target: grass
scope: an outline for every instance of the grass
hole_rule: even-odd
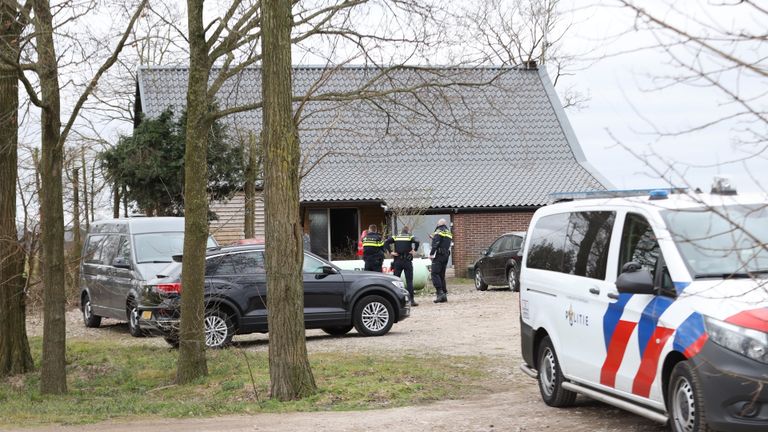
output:
[[[163,417],[199,417],[266,412],[337,410],[359,410],[410,405],[436,400],[464,397],[468,394],[481,392],[488,373],[484,360],[479,357],[455,357],[375,356],[344,353],[327,353],[311,354],[310,359],[318,389],[315,395],[297,401],[279,402],[268,398],[269,373],[267,353],[254,353],[235,348],[208,352],[208,376],[191,385],[178,386],[173,384],[178,351],[146,345],[126,346],[104,341],[69,341],[67,349],[68,394],[60,396],[41,395],[39,391],[39,371],[22,376],[11,377],[0,381],[0,428],[7,427],[92,423],[112,419],[130,420]],[[38,366],[41,341],[39,337],[30,340]],[[253,382],[248,370],[248,362],[253,373]]]

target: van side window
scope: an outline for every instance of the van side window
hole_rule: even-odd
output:
[[[120,242],[118,253],[116,257],[123,258],[127,263],[131,263],[131,246],[127,236],[122,236]]]
[[[101,260],[101,264],[111,265],[113,260],[117,256],[118,252],[119,243],[121,238],[122,237],[118,235],[111,234],[106,236],[106,237],[102,243]]]
[[[624,264],[633,261],[641,265],[643,269],[650,272],[655,275],[656,264],[660,253],[658,242],[650,225],[644,217],[638,214],[628,213],[624,224],[620,252],[618,273],[620,273]]]
[[[83,255],[83,259],[85,263],[98,264],[102,263],[101,259],[102,247],[105,236],[101,235],[90,235],[87,240]]]
[[[661,294],[674,296],[675,291],[673,283],[668,271],[657,240],[650,225],[644,217],[638,214],[628,213],[624,225],[622,236],[618,270],[619,274],[625,263],[632,261],[639,263],[643,270],[649,271],[653,276],[655,284],[661,288]],[[661,269],[662,273],[657,276],[657,269]]]
[[[563,267],[564,245],[569,219],[569,213],[563,213],[543,217],[538,220],[534,228],[531,239],[531,243],[526,262],[527,267],[537,269],[556,271],[561,272]]]
[[[615,217],[615,212],[599,211],[587,211],[585,212],[575,212],[571,213],[567,230],[564,251],[563,272],[575,275],[598,279],[605,279],[609,245]]]

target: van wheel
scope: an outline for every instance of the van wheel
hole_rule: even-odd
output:
[[[207,347],[215,349],[223,348],[227,346],[231,343],[235,330],[234,326],[229,315],[222,311],[216,310],[210,310],[205,313],[204,321],[205,341]]]
[[[474,281],[476,290],[482,291],[486,291],[488,287],[488,285],[484,282],[479,268],[475,268]]]
[[[698,376],[690,365],[688,361],[681,361],[673,368],[669,383],[667,406],[670,417],[670,429],[674,432],[706,432],[711,430],[707,423],[704,408],[704,401]]]
[[[81,306],[82,313],[83,315],[84,325],[89,328],[97,328],[100,326],[102,317],[93,314],[91,302],[88,294],[84,293],[82,297]]]
[[[143,337],[147,334],[140,328],[139,321],[139,315],[136,302],[131,298],[128,303],[127,310],[129,333],[134,337]]]
[[[355,306],[353,315],[354,319],[354,326],[359,333],[365,336],[380,336],[385,334],[392,328],[394,315],[393,308],[390,302],[386,299],[377,295],[370,295],[360,300]]]
[[[513,266],[508,269],[507,274],[507,280],[509,289],[513,292],[519,291],[519,280],[515,266]]]
[[[335,336],[341,336],[347,334],[354,327],[351,325],[347,326],[326,327],[322,328],[322,331],[330,335]]]
[[[539,389],[543,400],[547,405],[555,407],[566,407],[572,405],[575,401],[576,397],[576,393],[562,388],[562,384],[564,379],[558,359],[549,336],[546,336],[541,342],[539,351],[538,374]]]

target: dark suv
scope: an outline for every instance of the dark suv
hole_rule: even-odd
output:
[[[331,335],[344,335],[354,327],[361,335],[378,336],[386,334],[394,323],[409,317],[411,307],[408,295],[400,279],[379,273],[341,270],[332,264],[311,253],[305,252],[303,269],[304,287],[304,320],[306,328],[319,328]],[[267,333],[266,278],[263,245],[222,248],[208,251],[206,259],[205,298],[206,307],[205,322],[206,346],[216,348],[227,346],[235,334]],[[141,326],[161,333],[169,344],[177,346],[181,288],[181,263],[176,262],[164,269],[158,277],[147,284],[138,307]]]
[[[475,262],[474,271],[475,286],[477,290],[485,291],[489,285],[507,285],[511,291],[519,291],[519,280],[521,255],[525,232],[512,232],[503,235],[498,238],[486,249],[481,252],[481,257]]]

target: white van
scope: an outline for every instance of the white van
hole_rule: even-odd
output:
[[[768,200],[765,195],[739,196],[732,189],[713,189],[713,193],[670,194],[668,190],[653,191],[643,196],[578,199],[541,208],[534,214],[524,245],[520,298],[523,371],[538,380],[541,397],[549,406],[562,407],[571,405],[579,393],[669,425],[672,431],[768,431]]]

